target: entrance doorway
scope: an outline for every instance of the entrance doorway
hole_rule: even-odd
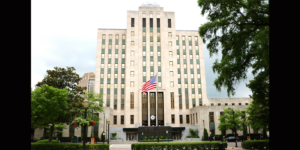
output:
[[[172,136],[169,138],[172,138],[174,140],[180,140],[181,138],[181,131],[172,131]]]
[[[137,140],[137,133],[135,132],[126,132],[126,141],[132,141]]]

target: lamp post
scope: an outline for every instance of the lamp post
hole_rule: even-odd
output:
[[[248,121],[249,133],[250,138],[251,140],[250,131],[250,121]]]
[[[168,143],[169,141],[169,137],[168,130],[166,130],[166,132],[168,135]]]
[[[83,103],[84,108],[85,110],[84,119],[86,119],[86,114],[88,106],[89,108],[89,104],[88,100],[84,100]],[[86,136],[86,125],[84,125],[84,133],[83,131],[84,135],[83,146],[83,150],[85,150],[85,146]]]
[[[107,121],[108,127],[108,146],[109,144],[109,127],[110,121],[109,120]]]
[[[238,147],[237,146],[236,133],[234,119],[234,113],[235,113],[233,109],[229,108],[233,113],[233,117],[234,129],[235,133],[234,131],[235,142],[236,140],[236,146],[234,147]]]
[[[106,131],[105,128],[105,124],[106,126],[105,121],[105,113],[103,113],[104,119],[103,118],[104,124],[103,122],[103,127],[104,136],[103,143],[104,145],[105,137],[105,132],[104,131]]]

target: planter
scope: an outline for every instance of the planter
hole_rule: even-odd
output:
[[[113,140],[110,139],[109,141],[114,142],[122,142],[122,138],[118,138]]]
[[[200,141],[202,139],[198,138],[192,138],[192,141]]]

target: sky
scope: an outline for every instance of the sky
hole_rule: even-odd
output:
[[[46,70],[53,70],[55,66],[64,68],[73,66],[79,76],[83,76],[84,73],[91,72],[95,73],[96,59],[97,35],[98,28],[109,28],[126,29],[126,20],[127,10],[138,11],[138,7],[147,2],[157,3],[165,11],[175,12],[175,18],[176,30],[198,30],[200,26],[207,22],[206,15],[202,16],[200,8],[197,3],[197,0],[176,1],[168,0],[147,0],[112,0],[106,1],[102,0],[89,0],[85,1],[73,0],[31,0],[31,85],[33,91],[35,89],[35,85],[43,79],[46,74]],[[213,84],[218,75],[212,71],[212,66],[215,59],[221,60],[221,53],[220,53],[209,58],[209,52],[206,47],[207,43],[203,45],[204,52],[206,84],[208,98],[227,98],[227,90],[223,87],[219,93]],[[247,79],[236,85],[236,93],[233,97],[249,97],[251,90],[244,85],[253,79],[252,70],[248,70]]]

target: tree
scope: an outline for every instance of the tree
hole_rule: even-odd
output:
[[[100,112],[104,112],[103,107],[103,98],[102,100],[103,96],[103,93],[86,92],[85,93],[83,96],[83,98],[88,100],[89,102],[89,109],[87,109],[87,118],[92,118],[96,123],[97,124],[99,124],[99,118],[95,115],[93,115],[93,119],[92,116],[92,112],[95,113]],[[86,109],[81,109],[81,113],[83,114],[85,110]]]
[[[54,70],[47,70],[47,74],[42,81],[43,82],[38,82],[35,87],[41,87],[45,84],[60,89],[64,89],[65,87],[68,91],[67,108],[67,110],[65,110],[65,115],[60,116],[55,120],[56,124],[61,123],[63,123],[70,124],[73,119],[81,115],[81,110],[83,107],[82,103],[85,99],[80,95],[83,94],[83,90],[86,90],[86,87],[81,87],[77,86],[77,84],[81,79],[77,73],[75,72],[75,68],[73,67],[62,68],[58,67],[54,67]],[[49,138],[50,141],[50,136]]]
[[[51,124],[50,126],[49,143],[52,141],[52,137],[54,125],[59,117],[66,115],[66,111],[68,108],[67,100],[68,98],[68,93],[69,93],[67,89],[58,89],[51,86],[49,86],[45,84],[41,88],[37,86],[35,90],[31,92],[31,127],[34,128],[40,127]]]
[[[54,125],[53,133],[57,134],[55,135],[58,136],[58,133],[62,133],[62,129],[67,129],[65,125],[61,123],[57,124]],[[45,126],[43,127],[49,129],[52,127],[50,126]],[[45,131],[48,133],[51,131],[49,130]]]
[[[199,28],[199,34],[203,39],[204,44],[208,40],[210,40],[207,46],[211,56],[218,53],[220,48],[222,52],[222,58],[220,62],[216,60],[213,65],[213,72],[217,72],[219,74],[218,78],[213,82],[219,92],[222,86],[227,87],[227,93],[229,97],[235,94],[235,90],[234,86],[239,82],[247,78],[246,72],[249,68],[253,68],[252,72],[255,77],[253,81],[249,84],[261,84],[262,82],[257,81],[265,81],[266,87],[265,85],[263,91],[260,86],[248,86],[254,93],[261,94],[265,97],[269,97],[268,87],[269,83],[269,4],[267,1],[257,0],[240,0],[236,1],[226,0],[198,0],[198,4],[201,9],[201,15],[208,13],[209,22],[206,23]],[[265,100],[265,99],[252,99],[256,101]]]
[[[250,115],[246,118],[250,121],[250,124],[251,128],[256,129],[256,130],[263,129],[263,137],[267,137],[266,131],[270,130],[269,129],[269,107],[261,104],[259,103],[253,103],[253,102],[246,108],[246,112]]]
[[[204,133],[204,138],[205,140],[208,139],[208,133],[206,129],[207,128],[204,128],[204,132],[203,135]]]
[[[234,125],[237,130],[243,130],[242,122],[242,118],[243,114],[240,110],[235,110],[234,116],[234,120],[233,117],[233,113],[231,109],[227,108],[223,110],[225,111],[224,112],[222,116],[219,116],[220,125],[219,123],[218,128],[218,129],[222,131],[222,130],[226,130],[231,129],[233,134],[234,131]]]

